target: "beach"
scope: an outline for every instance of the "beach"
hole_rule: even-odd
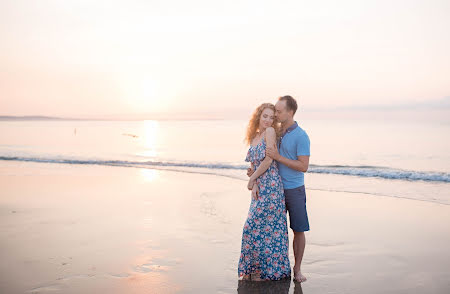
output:
[[[0,293],[229,293],[268,293],[272,292],[303,293],[448,293],[450,286],[450,235],[447,230],[450,219],[450,205],[407,199],[375,196],[367,194],[323,191],[307,189],[307,205],[311,228],[306,234],[307,243],[302,270],[309,280],[302,284],[286,282],[251,285],[238,284],[237,265],[240,251],[242,228],[247,215],[250,198],[244,181],[222,176],[129,167],[115,167],[88,165],[73,165],[3,161],[0,167],[0,241]],[[291,267],[294,259],[290,249]]]
[[[208,294],[212,293],[265,294],[374,294],[450,294],[450,34],[450,1],[243,1],[4,1],[0,1],[0,208],[0,294]],[[267,278],[286,277],[286,232],[277,226],[284,223],[278,181],[263,183],[268,173],[271,179],[281,178],[283,188],[305,188],[309,227],[301,270],[307,282],[239,280],[238,267],[244,237],[243,261],[262,268],[272,262]],[[248,167],[263,167],[274,158],[269,170],[255,169],[260,190],[274,202],[262,208],[255,204],[254,222],[248,219],[251,197]],[[304,216],[303,203],[288,198],[290,212]],[[293,232],[289,229],[289,268],[294,268]],[[263,138],[267,148],[275,142],[277,153],[258,147]],[[243,235],[244,224],[262,226]],[[296,249],[303,247],[303,233]],[[267,224],[258,215],[267,215]]]

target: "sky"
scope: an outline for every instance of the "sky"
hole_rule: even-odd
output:
[[[275,102],[278,96],[291,95],[297,99],[302,110],[311,112],[399,110],[423,109],[450,110],[450,1],[385,0],[299,1],[169,1],[106,1],[62,0],[46,1],[0,0],[0,115],[40,115],[89,118],[96,117],[114,118],[183,117],[230,118],[248,114],[262,102]]]

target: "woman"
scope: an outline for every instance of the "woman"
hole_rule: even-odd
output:
[[[255,170],[248,181],[248,189],[252,191],[252,197],[247,220],[244,225],[240,258],[238,269],[239,278],[255,280],[279,280],[286,277],[290,277],[290,267],[288,255],[288,235],[285,203],[282,183],[276,163],[270,158],[265,156],[266,146],[275,146],[279,128],[274,116],[275,110],[274,104],[264,103],[257,108],[253,114],[248,126],[246,140],[250,146],[245,160],[251,163]]]

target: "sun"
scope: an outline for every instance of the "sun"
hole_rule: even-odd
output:
[[[178,105],[180,101],[180,85],[172,80],[165,80],[163,76],[136,73],[131,72],[130,74],[124,75],[120,81],[121,89],[121,98],[126,111],[138,114],[155,114],[159,115],[165,113],[170,112],[174,105]]]
[[[136,113],[156,112],[160,110],[160,106],[162,98],[159,91],[159,85],[158,81],[154,78],[150,76],[136,76],[132,78],[128,77],[121,81],[122,98],[128,109]]]
[[[154,79],[150,78],[146,78],[146,79],[141,80],[140,89],[140,96],[145,100],[156,100],[158,92],[157,93],[158,87],[158,86]]]

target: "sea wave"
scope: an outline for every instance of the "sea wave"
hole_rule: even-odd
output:
[[[174,161],[161,160],[145,161],[111,160],[72,158],[48,157],[34,157],[12,156],[0,156],[0,160],[15,161],[23,161],[43,163],[71,164],[92,165],[117,166],[151,168],[175,168],[180,171],[184,169],[192,170],[197,169],[216,171],[221,170],[246,170],[248,166],[239,164],[212,162],[196,162]],[[433,182],[450,183],[450,173],[440,172],[412,171],[376,166],[358,166],[336,165],[317,165],[311,164],[307,173],[330,174],[374,178],[380,178],[390,180],[420,181]]]

